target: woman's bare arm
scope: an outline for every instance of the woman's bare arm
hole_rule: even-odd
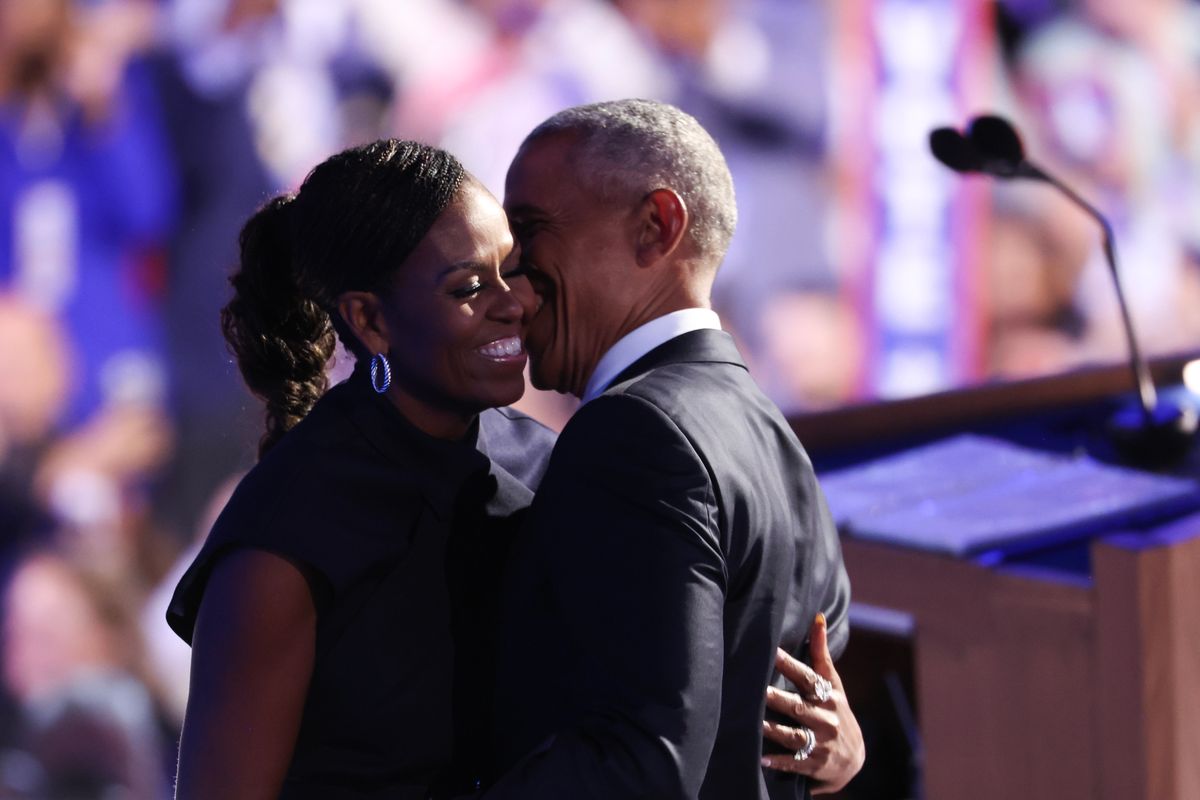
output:
[[[176,800],[241,799],[277,798],[291,760],[314,662],[317,617],[312,592],[301,569],[285,558],[260,550],[237,550],[218,561],[205,591],[194,631],[190,690],[181,742],[176,791]]]

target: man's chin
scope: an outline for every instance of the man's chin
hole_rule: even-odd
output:
[[[550,390],[555,390],[553,383],[548,381],[544,375],[535,367],[531,366],[530,373],[530,382],[534,388],[545,391]]]
[[[552,369],[541,359],[530,353],[530,381],[534,388],[545,391],[555,391],[561,393],[566,391],[561,384],[561,376]]]

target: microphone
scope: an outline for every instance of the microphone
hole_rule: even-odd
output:
[[[949,127],[942,127],[930,132],[929,141],[932,153],[942,164],[959,173],[977,173],[983,171],[982,159],[978,151],[960,131]]]
[[[1025,159],[1023,145],[1016,131],[1005,119],[992,115],[983,115],[972,120],[967,130],[967,138],[991,167],[991,173],[1001,177],[1041,177],[1031,172],[1032,167]]]
[[[1133,375],[1139,398],[1139,408],[1119,410],[1109,422],[1109,433],[1118,452],[1128,460],[1149,466],[1163,466],[1187,453],[1197,429],[1197,413],[1193,407],[1160,402],[1152,377],[1138,345],[1131,316],[1118,272],[1113,230],[1106,217],[1067,185],[1026,159],[1021,138],[1009,121],[995,115],[981,115],[971,120],[965,133],[949,127],[938,128],[929,134],[931,153],[943,164],[958,173],[980,173],[1003,179],[1026,178],[1049,184],[1061,192],[1098,222],[1103,232],[1103,250],[1118,300]]]

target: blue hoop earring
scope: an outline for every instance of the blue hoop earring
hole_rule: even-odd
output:
[[[377,393],[382,394],[386,392],[390,386],[391,382],[391,369],[387,357],[382,353],[377,353],[372,356],[370,364],[370,376],[372,387]],[[382,369],[382,385],[380,385],[378,374]]]

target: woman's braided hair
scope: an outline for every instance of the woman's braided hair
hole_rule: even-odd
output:
[[[230,280],[235,294],[221,312],[222,330],[248,388],[266,403],[266,431],[259,443],[259,458],[306,415],[326,389],[325,365],[335,349],[336,333],[360,359],[366,355],[335,309],[338,297],[345,291],[381,291],[457,194],[465,175],[462,165],[449,153],[423,144],[392,139],[351,148],[334,155],[312,170],[294,195],[280,195],[267,202],[245,224],[239,238],[241,262]]]

